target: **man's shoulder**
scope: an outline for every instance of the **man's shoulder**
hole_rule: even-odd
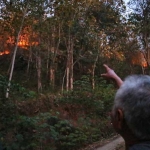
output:
[[[136,144],[130,147],[129,150],[150,150],[150,141],[146,142],[144,142],[142,143]]]

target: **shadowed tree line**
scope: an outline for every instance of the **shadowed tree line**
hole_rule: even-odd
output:
[[[127,63],[126,67],[130,67],[129,72],[134,72],[133,62],[132,58],[137,53],[139,53],[140,46],[143,45],[142,53],[148,62],[148,44],[145,45],[148,35],[146,35],[145,31],[148,27],[142,26],[140,35],[136,35],[140,32],[135,31],[138,27],[132,24],[136,22],[140,25],[141,21],[136,18],[138,14],[132,14],[130,18],[130,23],[123,14],[125,11],[125,4],[121,1],[79,1],[47,1],[43,0],[33,1],[26,1],[1,1],[1,18],[0,22],[1,26],[0,28],[1,36],[1,53],[9,50],[10,60],[7,62],[11,65],[5,69],[9,78],[9,83],[12,80],[14,71],[16,55],[20,55],[20,56],[26,65],[26,77],[23,79],[31,81],[32,79],[30,76],[31,73],[36,78],[38,92],[41,92],[44,87],[53,89],[57,87],[62,90],[73,90],[73,82],[85,75],[91,75],[91,83],[94,89],[95,84],[94,77],[99,74],[103,63],[110,63],[114,62],[114,68],[123,61]],[[134,64],[141,66],[143,66],[140,60]],[[133,19],[131,18],[136,15]]]
[[[73,150],[110,136],[115,134],[110,124],[109,112],[111,108],[115,91],[111,81],[106,81],[99,75],[104,72],[103,64],[105,63],[114,68],[117,73],[122,78],[130,74],[149,74],[149,12],[149,1],[130,0],[128,5],[133,11],[129,14],[125,13],[126,7],[123,1],[119,0],[60,0],[9,0],[1,0],[0,3],[0,93],[0,141],[7,149],[24,150],[52,149],[55,150]]]

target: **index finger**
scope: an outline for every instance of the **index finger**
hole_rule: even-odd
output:
[[[106,64],[102,65],[105,67],[107,71],[111,70]]]

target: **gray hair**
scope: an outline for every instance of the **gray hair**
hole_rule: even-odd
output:
[[[123,110],[124,114],[124,118],[128,126],[135,136],[141,140],[150,140],[150,76],[144,75],[131,75],[133,76],[128,76],[125,80],[123,84],[117,92],[115,98],[114,107],[113,109],[119,108]]]

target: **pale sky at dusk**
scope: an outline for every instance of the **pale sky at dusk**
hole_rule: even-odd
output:
[[[128,5],[126,8],[127,8],[126,12],[127,14],[131,12],[133,10],[129,9]],[[126,4],[131,0],[123,0],[125,3]]]
[[[124,0],[125,3],[129,2],[129,0]]]

